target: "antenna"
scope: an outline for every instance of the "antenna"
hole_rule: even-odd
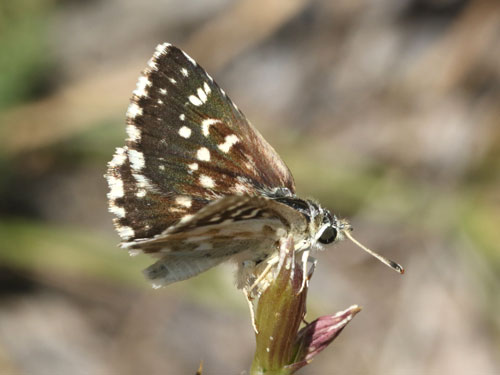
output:
[[[368,248],[363,245],[359,242],[351,235],[349,230],[350,228],[351,227],[347,227],[346,229],[342,231],[345,236],[347,237],[358,246],[377,259],[397,272],[401,274],[404,274],[404,268],[400,265],[395,262],[388,259],[380,255]]]

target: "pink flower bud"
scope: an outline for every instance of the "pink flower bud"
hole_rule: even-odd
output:
[[[313,358],[330,344],[334,340],[357,313],[361,310],[358,306],[354,305],[343,311],[339,312],[334,315],[323,316],[317,319],[300,330],[297,336],[296,348],[297,352],[295,362],[290,366],[295,371],[311,362]]]

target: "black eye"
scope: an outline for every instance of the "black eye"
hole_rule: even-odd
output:
[[[319,240],[320,243],[327,244],[332,243],[336,238],[338,233],[336,229],[332,226],[328,226],[323,232],[320,237]]]

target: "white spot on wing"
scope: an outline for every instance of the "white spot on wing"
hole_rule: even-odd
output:
[[[163,101],[160,99],[158,99],[157,102],[159,104],[163,104]]]
[[[145,166],[145,162],[143,153],[133,149],[128,151],[128,154],[131,165],[132,170],[140,170]]]
[[[182,137],[187,139],[188,138],[191,136],[191,129],[186,126],[182,126],[179,130],[179,135]]]
[[[127,226],[117,226],[116,229],[119,235],[123,240],[127,240],[133,237],[135,234],[134,230],[131,227]]]
[[[242,219],[249,219],[254,217],[259,213],[260,209],[258,208],[257,208],[253,210],[248,214],[241,216]]]
[[[241,194],[248,193],[250,189],[248,188],[249,187],[240,183],[236,183],[232,188],[231,191],[237,194]]]
[[[194,65],[196,66],[196,64],[197,66],[196,61],[183,51],[182,52],[187,59]]]
[[[245,209],[240,209],[234,212],[230,215],[233,218],[238,217],[244,210]]]
[[[190,95],[188,99],[193,105],[198,106],[203,105],[201,104],[207,103],[206,102],[211,91],[210,88],[206,82],[205,82],[203,87],[199,87],[196,92],[196,95]]]
[[[159,44],[156,48],[155,52],[153,56],[154,58],[158,59],[160,56],[165,55],[166,55],[168,47],[172,46],[171,45],[170,43],[162,43],[164,44]]]
[[[169,80],[172,84],[176,84],[178,82],[173,78],[169,78]]]
[[[197,94],[201,102],[204,103],[207,101],[207,95],[204,90],[201,87],[197,89]]]
[[[188,166],[191,170],[195,171],[198,170],[198,163],[191,163],[193,164],[189,164]]]
[[[114,200],[114,199],[123,197],[124,195],[124,190],[123,181],[120,179],[112,175],[108,175],[107,177],[107,181],[110,189],[109,193],[107,195],[110,200]]]
[[[209,118],[202,121],[202,132],[204,136],[208,136],[209,134],[209,128],[210,126],[219,122],[220,122],[220,120],[214,119]]]
[[[150,82],[148,77],[142,76],[140,76],[137,83],[136,88],[132,93],[139,97],[143,97],[147,96],[147,94],[146,87],[151,86],[151,82]]]
[[[208,84],[207,83],[206,81],[203,86],[203,88],[207,96],[211,93],[211,90]]]
[[[140,189],[154,190],[153,186],[150,180],[145,176],[141,174],[135,173],[132,174],[137,183],[137,188]]]
[[[192,214],[188,214],[184,216],[180,219],[179,223],[181,223],[179,224],[185,223],[190,220],[193,216]]]
[[[167,94],[167,90],[163,88],[160,88],[159,91],[162,95],[166,95]]]
[[[218,145],[218,148],[225,153],[228,153],[230,149],[233,145],[239,141],[239,139],[236,135],[232,134],[225,137],[225,142],[221,144]]]
[[[210,154],[209,150],[205,147],[201,147],[197,152],[197,158],[202,161],[210,161]]]
[[[142,108],[139,107],[137,103],[134,102],[130,104],[127,110],[126,116],[129,118],[134,118],[138,116],[143,114],[143,112]]]
[[[113,202],[109,207],[109,212],[113,213],[114,214],[118,217],[120,218],[124,218],[126,213],[124,208],[122,207],[116,206]]]
[[[192,203],[192,199],[188,197],[184,196],[178,196],[175,201],[177,205],[183,206],[187,208],[191,207]]]
[[[187,69],[186,68],[182,68],[181,71],[182,74],[186,77],[188,77],[189,73]]]
[[[158,68],[157,64],[154,58],[154,57],[150,59],[147,64],[148,64],[149,67],[153,70],[157,70]]]
[[[215,185],[214,181],[210,176],[204,175],[200,175],[199,180],[200,184],[204,187],[207,188],[211,188],[215,187]]]
[[[183,121],[185,120],[185,114],[180,114],[179,117],[180,120]]]
[[[145,189],[140,189],[135,193],[136,197],[141,198],[145,197],[147,192],[146,191]]]
[[[108,167],[112,168],[123,165],[125,161],[127,156],[126,153],[127,147],[122,147],[124,148],[117,148],[112,160],[108,163]]]
[[[203,103],[198,97],[194,95],[190,95],[189,98],[188,98],[191,103],[196,106],[201,106]]]

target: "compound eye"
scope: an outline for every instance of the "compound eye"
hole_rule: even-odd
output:
[[[323,232],[320,237],[319,240],[320,243],[327,244],[332,243],[336,239],[338,234],[337,229],[332,226],[328,226]]]

